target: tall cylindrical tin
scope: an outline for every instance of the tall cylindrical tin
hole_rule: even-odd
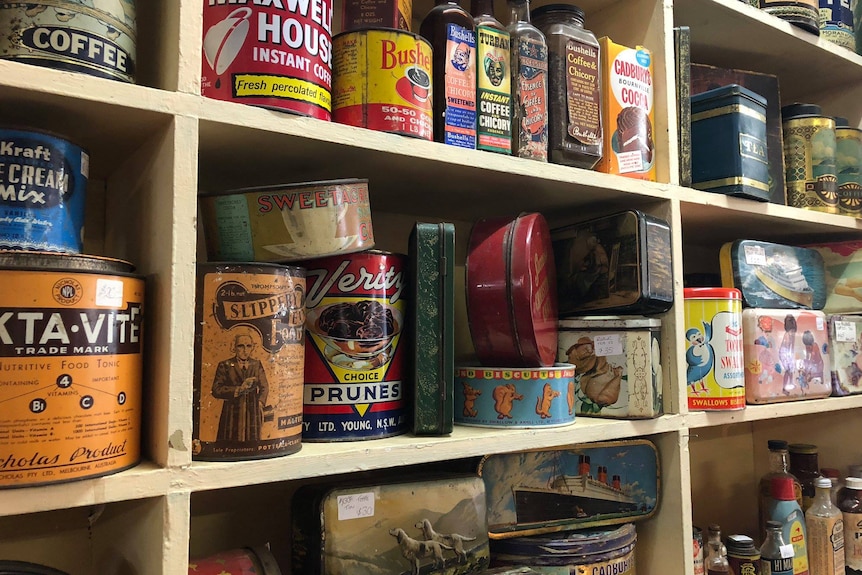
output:
[[[745,408],[745,390],[741,294],[739,290],[731,288],[685,288],[685,327],[688,398],[689,410],[735,410]]]
[[[401,434],[407,431],[409,426],[404,384],[406,346],[403,341],[406,309],[405,292],[405,256],[372,250],[347,256],[335,256],[308,262],[307,333],[303,411],[303,441],[320,442],[366,440]]]
[[[839,209],[841,213],[857,217],[862,217],[862,130],[850,127],[849,123],[846,118],[836,117],[836,168],[838,192]]]
[[[432,122],[432,49],[428,41],[414,33],[391,29],[367,29],[338,34],[334,39],[333,86],[333,121],[345,124],[429,140],[433,139]]]
[[[93,1],[75,0],[39,0],[23,2],[12,0],[0,0],[0,58],[60,69],[86,73],[94,76],[134,83],[136,50],[136,13],[134,0]]]
[[[762,10],[816,35],[820,34],[819,21],[819,5],[818,0],[800,0],[789,2],[786,0],[760,0],[760,6]]]
[[[333,9],[331,0],[316,0],[312,2],[259,2],[238,6],[236,2],[206,2],[203,7],[203,35],[201,94],[206,97],[244,103],[312,117],[328,121],[331,117],[332,44],[331,37]]]
[[[83,148],[63,138],[43,132],[22,129],[0,128],[0,249],[17,249],[72,253],[80,253],[82,249],[82,234],[89,167],[89,156]],[[0,3],[0,15],[7,10]]]
[[[819,0],[819,25],[821,38],[855,52],[856,42],[855,38],[853,14],[849,2],[845,0],[838,1],[832,0]]]
[[[301,445],[305,302],[305,270],[301,268],[258,263],[208,263],[198,265],[196,319],[193,442],[193,460],[242,460],[275,457],[299,451]]]
[[[127,261],[37,252],[0,252],[0,443],[0,488],[28,486],[95,477],[121,471],[137,464],[140,458],[142,353],[141,327],[144,298],[144,279],[131,274],[134,268]]]
[[[786,177],[787,203],[792,206],[830,213],[839,213],[835,160],[836,144],[834,118],[823,116],[820,106],[810,104],[793,104],[782,107],[782,122]]]

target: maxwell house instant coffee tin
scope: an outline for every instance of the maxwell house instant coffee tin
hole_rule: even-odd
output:
[[[302,405],[301,401],[304,357],[305,273],[304,268],[255,263],[198,263],[197,289],[193,439],[193,460],[241,460],[267,458],[293,453],[301,449]]]
[[[323,442],[376,439],[405,433],[409,427],[404,386],[406,343],[402,340],[406,318],[405,256],[374,250],[346,256],[337,256],[306,262],[308,285],[306,329],[307,333],[302,441]]]
[[[367,29],[339,34],[334,38],[333,87],[333,120],[340,123],[429,140],[433,138],[432,121],[432,49],[430,43],[419,35],[404,31],[388,29]]]
[[[188,575],[281,575],[281,571],[274,557],[267,547],[257,547],[227,550],[210,556],[189,561]]]
[[[136,50],[136,12],[134,0],[41,0],[22,2],[11,0],[0,0],[0,57],[25,63],[84,73],[100,77],[134,83]]]
[[[72,256],[41,252],[4,252],[0,252],[0,437],[0,488],[30,486],[108,475],[136,465],[140,458],[143,301],[145,280],[132,274],[133,266],[124,261],[88,256]]]
[[[240,5],[234,1],[208,0],[203,7],[203,54],[201,88],[202,95],[210,98],[239,102],[309,116],[328,121],[331,117],[332,44],[331,39],[333,9],[331,0],[257,2]]]
[[[342,31],[349,31],[368,28],[394,28],[410,32],[413,12],[412,0],[347,0],[343,2],[342,17]]]
[[[60,137],[41,132],[0,127],[0,249],[16,249],[74,253],[80,253],[82,249],[82,230],[84,221],[85,199],[89,174],[89,156],[84,149]],[[5,11],[0,4],[0,16]]]

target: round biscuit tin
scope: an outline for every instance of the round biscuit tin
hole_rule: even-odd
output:
[[[42,66],[85,73],[100,77],[134,83],[136,50],[136,12],[134,0],[39,0],[23,2],[12,0],[0,0],[0,58]]]
[[[27,562],[17,561],[12,561],[0,560],[0,575],[67,575],[66,573],[53,568],[42,565]]]
[[[405,433],[409,426],[404,386],[406,345],[405,341],[406,303],[405,298],[406,256],[375,250],[355,254],[325,258],[307,262],[308,292],[307,298],[305,383],[303,397],[303,441],[322,442],[368,440]]]
[[[140,462],[142,367],[142,326],[144,299],[144,279],[132,274],[132,264],[119,260],[74,255],[75,265],[66,266],[67,256],[56,253],[0,251],[0,377],[0,443],[5,447],[0,456],[0,488],[39,485],[101,476],[121,471]]]
[[[303,366],[304,362],[305,272],[304,268],[258,263],[215,263],[198,264],[196,318],[193,438],[193,460],[243,460],[275,457],[300,451],[301,446]]]
[[[684,288],[685,303],[686,377],[688,389],[688,405],[690,410],[736,410],[745,408],[745,391],[741,292],[733,288]]]
[[[254,548],[243,548],[224,551],[204,558],[194,559],[189,562],[189,575],[281,575],[281,571],[275,559],[267,547],[256,547]]]
[[[433,138],[432,121],[432,48],[429,42],[417,34],[406,31],[393,29],[373,28],[340,33],[334,37],[333,88],[333,120],[340,123],[429,140]]]
[[[15,249],[75,253],[81,253],[87,184],[89,175],[89,155],[83,148],[63,138],[43,132],[10,128],[0,128],[0,249]],[[5,10],[0,6],[0,15]]]
[[[782,107],[782,122],[787,204],[791,206],[830,213],[839,213],[836,167],[836,147],[835,122],[833,118],[824,116],[820,107],[812,104],[792,104]]]
[[[836,167],[839,209],[842,214],[858,217],[862,217],[862,130],[850,127],[849,123],[846,118],[836,117]]]

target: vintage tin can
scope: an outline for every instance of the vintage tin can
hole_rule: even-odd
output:
[[[746,401],[750,404],[770,403],[826,397],[831,393],[831,368],[828,342],[829,336],[825,315],[821,311],[749,308],[742,311],[744,343]]]
[[[580,415],[620,418],[652,418],[662,414],[662,373],[660,339],[661,319],[625,318],[617,316],[584,318],[579,320],[560,320],[559,325],[558,359],[575,365],[575,378],[567,400],[570,408]]]
[[[704,556],[704,545],[702,529],[695,526],[693,529],[693,551],[694,575],[705,575]]]
[[[267,547],[256,547],[227,550],[204,558],[194,559],[189,562],[188,575],[281,575],[281,571],[275,559]]]
[[[836,314],[827,317],[829,329],[829,345],[831,360],[831,379],[832,389],[831,396],[845,396],[851,394],[862,393],[862,348],[862,315],[842,315]]]
[[[0,575],[66,575],[68,574],[53,568],[42,565],[27,562],[0,560]]]
[[[819,35],[820,31],[819,24],[819,4],[818,0],[798,0],[794,1],[782,0],[760,0],[760,8],[766,12],[784,20],[815,35]]]
[[[0,127],[0,249],[16,249],[76,253],[81,253],[83,242],[82,232],[85,214],[85,203],[89,170],[89,155],[83,148],[63,138],[43,132]],[[0,15],[10,10],[0,5]]]
[[[209,260],[238,261],[289,262],[365,250],[374,247],[374,239],[367,182],[365,179],[346,179],[238,189],[199,196]]]
[[[351,441],[381,438],[405,433],[410,427],[404,381],[408,343],[404,341],[407,304],[406,299],[406,256],[372,250],[348,256],[336,256],[307,262],[308,289],[306,330],[307,334],[303,404],[303,440],[311,442]]]
[[[850,127],[847,118],[836,117],[836,169],[838,190],[839,212],[856,217],[862,217],[862,130]]]
[[[481,219],[474,224],[469,238],[466,265],[467,313],[471,336],[477,356],[482,365],[508,367],[551,367],[556,360],[557,338],[557,298],[555,268],[549,230],[543,216],[538,213],[524,213],[513,219],[508,217]]]
[[[761,201],[768,201],[770,188],[769,161],[767,147],[766,98],[737,84],[732,84],[691,96],[692,184],[694,188],[712,192],[744,197]]]
[[[576,413],[573,408],[575,365],[558,363],[551,367],[514,369],[494,367],[456,367],[455,385],[464,399],[454,414],[455,421],[462,425],[489,427],[522,428],[553,427],[574,424]]]
[[[333,64],[333,121],[378,131],[400,134],[430,141],[433,137],[432,101],[432,49],[429,42],[417,34],[394,29],[369,29],[338,34],[334,39],[335,58]]]
[[[483,572],[483,575],[542,575],[541,572],[537,571],[530,567],[522,565],[508,565],[489,569]]]
[[[0,58],[42,66],[85,73],[99,77],[134,83],[136,51],[136,12],[134,0],[95,1],[75,0],[38,0],[24,3],[11,0],[0,0]]]
[[[839,213],[836,168],[836,157],[835,122],[833,118],[824,116],[820,107],[812,104],[794,104],[782,107],[782,123],[785,164],[785,179],[787,190],[787,201],[790,206],[830,213]]]
[[[312,117],[328,121],[331,117],[332,45],[331,37],[333,8],[331,0],[316,0],[312,2],[271,2],[237,6],[236,2],[207,2],[203,8],[203,35],[201,94],[206,97],[249,104]]]
[[[752,538],[741,534],[732,534],[727,537],[727,559],[730,567],[728,575],[761,575],[760,550],[756,547]]]
[[[140,461],[142,362],[143,277],[132,275],[132,264],[114,259],[35,252],[0,252],[0,396],[0,440],[7,450],[0,460],[0,488],[39,485],[107,475],[132,467]]]
[[[372,28],[387,28],[410,31],[412,23],[413,12],[412,0],[347,0],[343,3],[341,32]]]
[[[826,314],[843,313],[857,313],[862,311],[862,241],[855,240],[807,245],[822,255],[825,273],[826,295],[826,301],[823,309]]]
[[[741,292],[732,288],[684,288],[685,301],[686,377],[688,389],[688,407],[692,410],[736,410],[745,408],[746,384],[744,366]]]
[[[199,263],[197,273],[193,437],[193,460],[234,461],[274,457],[297,452],[301,447],[303,370],[304,361],[305,273],[304,268],[255,263],[218,263]]]
[[[852,51],[855,51],[856,43],[854,31],[854,25],[853,14],[849,0],[819,0],[819,25],[821,38]]]
[[[862,25],[858,24],[862,21],[862,2],[859,0],[850,0],[851,10],[853,14],[855,45],[855,50],[857,54],[862,54]]]

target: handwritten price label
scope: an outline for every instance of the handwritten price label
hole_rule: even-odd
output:
[[[621,355],[623,352],[623,345],[619,334],[611,334],[607,335],[598,335],[594,337],[594,341],[595,355],[600,357],[605,356],[610,356]]]
[[[856,325],[854,322],[842,321],[837,321],[834,323],[835,331],[835,339],[839,342],[848,342],[852,343],[856,341]]]
[[[745,262],[749,265],[758,266],[762,266],[767,264],[767,260],[765,250],[762,246],[754,245],[747,245],[743,246]]]
[[[373,492],[346,495],[341,495],[337,497],[338,514],[338,520],[347,520],[374,516],[375,497]]]
[[[122,307],[123,301],[123,282],[119,280],[100,279],[97,278],[95,302],[97,306]]]

